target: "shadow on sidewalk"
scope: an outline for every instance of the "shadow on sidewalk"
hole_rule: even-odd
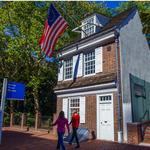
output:
[[[56,148],[56,146],[57,140],[53,138],[50,134],[46,134],[45,132],[27,132],[18,130],[18,131],[11,129],[3,131],[2,136],[2,145],[0,145],[0,150],[55,150]],[[150,147],[139,146],[137,145],[123,144],[119,144],[115,142],[111,142],[96,140],[90,140],[92,141],[82,142],[81,144],[81,148],[78,149],[81,150],[150,150]],[[66,150],[74,150],[74,145],[71,146],[67,144],[65,144],[66,146]]]

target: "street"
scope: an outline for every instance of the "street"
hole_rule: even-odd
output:
[[[36,131],[30,131],[28,132],[24,130],[20,131],[22,130],[15,128],[5,128],[3,132],[2,141],[2,145],[0,146],[0,150],[55,150],[56,148],[57,139],[49,134],[45,131],[40,131],[34,132]],[[93,141],[82,142],[81,144],[81,148],[78,149],[81,150],[149,150],[150,148],[150,147],[133,145],[125,144],[119,144],[115,142],[109,142],[97,140],[93,140]],[[66,144],[66,149],[69,150],[74,150],[75,145],[70,145]]]

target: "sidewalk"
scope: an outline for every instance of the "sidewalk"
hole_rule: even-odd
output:
[[[28,132],[24,130],[22,132],[20,129],[12,128],[4,128],[4,130],[2,136],[2,145],[0,145],[0,150],[55,150],[57,139],[53,136],[52,136],[45,131],[40,131],[34,132],[36,131],[30,131]],[[150,150],[150,147],[135,145],[124,144],[120,144],[113,142],[109,142],[97,140],[93,140],[95,141],[89,141],[81,143],[81,148],[78,149],[81,150]],[[74,150],[74,146],[76,145],[69,146],[71,145],[66,144],[66,149],[69,150]]]

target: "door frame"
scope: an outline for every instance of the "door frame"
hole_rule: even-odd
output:
[[[99,101],[99,97],[102,96],[106,96],[110,95],[112,97],[112,101],[113,113],[113,125],[112,123],[113,131],[113,136],[114,134],[114,106],[113,97],[113,93],[107,93],[105,94],[99,94],[95,97],[97,98],[96,101],[96,105],[97,105],[96,109],[97,113],[96,112],[97,116],[97,120],[96,124],[97,132],[97,139],[100,139],[100,131],[99,133],[100,129],[100,125],[99,124],[100,120],[100,116],[99,111],[100,113],[99,108],[100,110]],[[113,137],[113,142],[114,140],[114,135]]]

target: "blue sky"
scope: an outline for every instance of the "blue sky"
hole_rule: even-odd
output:
[[[114,8],[119,7],[119,5],[123,2],[125,1],[104,1],[107,5],[108,8]]]

